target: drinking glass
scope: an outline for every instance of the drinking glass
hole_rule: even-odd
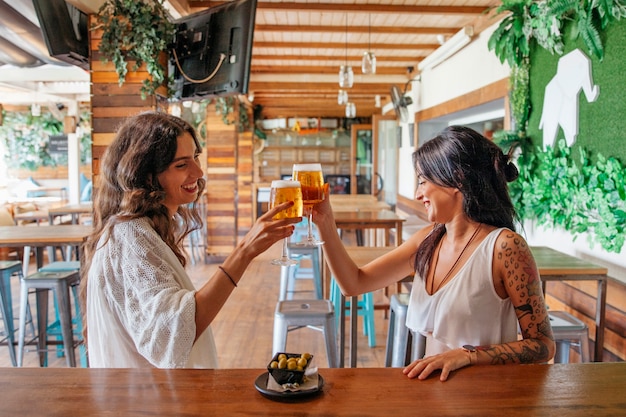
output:
[[[270,209],[276,206],[289,201],[294,201],[294,206],[280,212],[273,217],[274,220],[289,218],[301,217],[303,213],[303,204],[301,186],[300,182],[289,180],[276,180],[271,183],[270,199],[269,204]],[[289,238],[284,238],[282,248],[282,254],[280,258],[272,260],[271,264],[284,266],[295,265],[297,261],[290,259],[287,253],[287,247]]]
[[[324,200],[324,182],[321,164],[317,163],[311,163],[309,164],[293,164],[293,180],[299,181],[301,185],[303,204],[308,216],[308,226],[307,239],[301,242],[295,244],[302,246],[318,246],[325,242],[316,240],[312,232],[312,209],[314,205]]]

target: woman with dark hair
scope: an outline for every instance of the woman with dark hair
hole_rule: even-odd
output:
[[[81,291],[90,367],[157,367],[161,368],[192,367],[217,368],[217,356],[210,325],[238,283],[250,262],[276,242],[291,235],[299,218],[273,221],[272,216],[294,204],[289,202],[276,207],[260,217],[249,232],[203,286],[196,290],[185,271],[186,259],[182,243],[187,235],[202,224],[196,205],[206,185],[199,162],[201,148],[194,129],[182,119],[159,112],[146,112],[127,119],[120,128],[113,143],[108,147],[101,164],[94,204],[94,231],[86,243]]]
[[[343,293],[352,296],[387,287],[415,272],[407,316],[407,327],[426,336],[426,354],[409,365],[402,371],[409,377],[427,378],[433,371],[441,370],[440,380],[446,380],[450,372],[469,365],[536,363],[549,361],[554,356],[555,346],[535,261],[524,239],[515,232],[515,211],[509,196],[507,183],[517,178],[518,170],[496,145],[469,127],[451,126],[419,148],[413,156],[417,182],[416,199],[424,205],[431,225],[417,232],[398,248],[360,268],[350,259],[337,234],[332,211],[328,199],[314,207],[313,217],[323,241],[325,258]],[[518,327],[522,335],[518,339]]]

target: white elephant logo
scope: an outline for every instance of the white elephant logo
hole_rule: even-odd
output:
[[[590,59],[578,49],[576,49],[559,59],[556,74],[546,86],[542,113],[539,128],[543,130],[543,147],[553,146],[559,126],[563,129],[567,145],[571,146],[575,142],[579,127],[578,120],[578,99],[581,88],[583,90],[588,102],[595,102],[599,94],[599,86],[593,85],[592,74],[592,67]]]

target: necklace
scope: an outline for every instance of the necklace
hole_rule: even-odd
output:
[[[431,295],[438,291],[449,278],[452,272],[456,267],[460,261],[464,253],[471,243],[475,238],[482,227],[482,223],[479,223],[472,235],[461,251],[456,260],[452,266],[445,275],[443,279],[439,282],[436,288],[434,287],[435,279],[436,269],[438,262],[439,255],[443,241],[443,236],[438,247],[437,254],[435,260],[430,288],[430,293]]]

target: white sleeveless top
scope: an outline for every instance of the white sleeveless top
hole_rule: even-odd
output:
[[[427,294],[424,280],[416,275],[412,288],[407,314],[406,325],[412,330],[420,333],[427,337],[426,356],[437,354],[468,344],[478,346],[511,342],[517,340],[518,322],[510,298],[501,299],[495,290],[493,283],[492,265],[495,243],[501,231],[509,229],[500,228],[493,231],[483,240],[458,272],[442,288],[432,295]]]

